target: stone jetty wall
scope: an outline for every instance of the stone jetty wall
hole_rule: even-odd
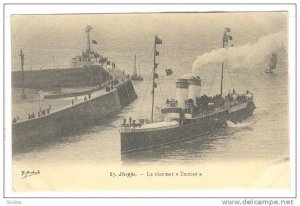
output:
[[[20,147],[29,147],[40,142],[47,142],[61,137],[62,134],[73,132],[82,127],[93,124],[94,121],[104,119],[113,114],[119,111],[137,98],[131,79],[119,84],[115,89],[114,89],[100,96],[86,100],[86,101],[51,112],[50,114],[21,122],[16,123],[12,125],[12,134],[13,150],[16,150]]]

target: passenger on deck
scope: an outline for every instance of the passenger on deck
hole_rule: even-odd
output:
[[[91,95],[92,94],[88,93],[88,98],[91,99]]]
[[[129,125],[131,125],[132,119],[133,118],[129,117]]]
[[[19,121],[19,116],[17,116],[17,121]]]
[[[15,117],[12,122],[12,123],[16,123],[17,121],[17,119]]]
[[[72,105],[74,105],[74,100],[72,98]]]
[[[84,100],[87,100],[87,97],[85,95]]]
[[[39,118],[41,116],[41,112],[39,110],[38,115]]]
[[[51,104],[49,104],[49,109],[51,109]]]
[[[31,117],[34,118],[35,118],[35,114],[36,113],[32,112]]]
[[[50,112],[50,108],[47,108],[47,114],[51,113]]]
[[[123,125],[126,125],[126,118],[124,118],[123,121]]]
[[[32,114],[28,113],[28,119],[31,119],[31,115]]]
[[[44,110],[42,110],[42,115],[45,115],[46,113],[46,111]]]

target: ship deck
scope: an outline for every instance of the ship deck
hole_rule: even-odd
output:
[[[172,128],[179,127],[179,125],[178,121],[163,121],[161,122],[155,122],[147,124],[144,124],[140,126],[126,125],[121,127],[121,132],[123,133],[130,132],[128,133],[135,132],[149,131],[156,130],[167,129]]]

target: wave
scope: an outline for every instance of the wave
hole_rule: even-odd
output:
[[[243,127],[247,127],[252,123],[248,122],[236,123],[234,123],[228,120],[226,122],[228,127],[233,128]]]

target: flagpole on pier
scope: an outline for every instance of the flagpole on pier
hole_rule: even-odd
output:
[[[20,55],[19,55],[21,59],[21,64],[22,78],[22,90],[21,99],[26,99],[26,97],[24,85],[24,53],[22,52],[22,48],[20,51]]]

